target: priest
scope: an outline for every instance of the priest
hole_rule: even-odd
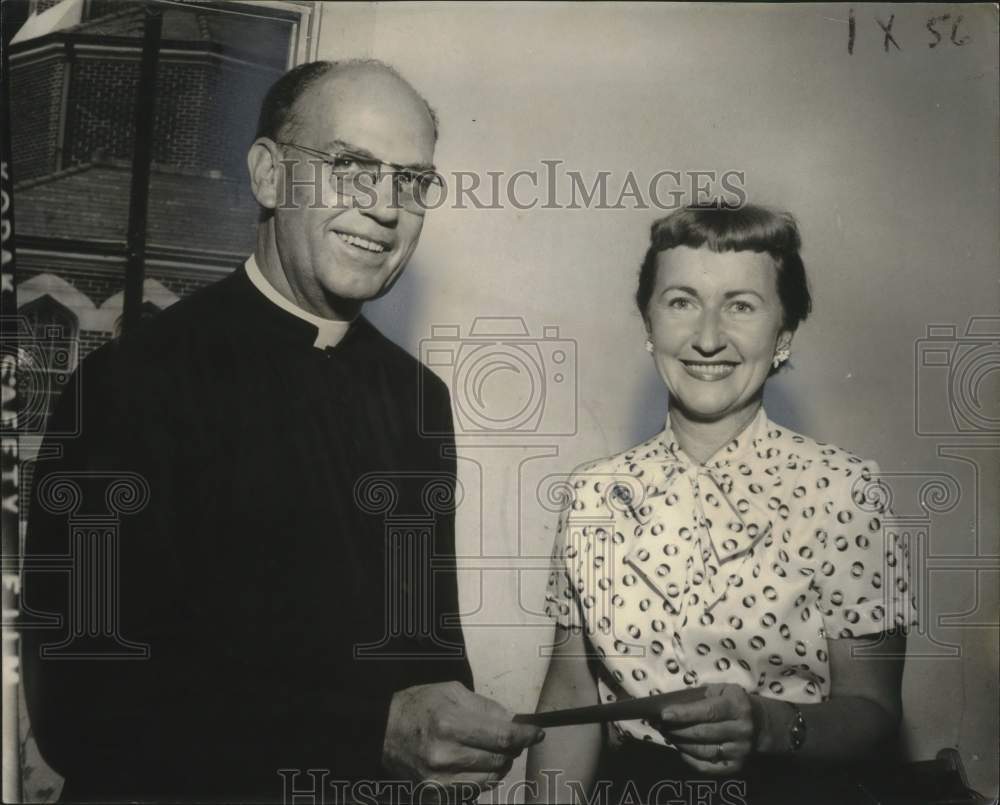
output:
[[[363,318],[363,303],[389,292],[416,248],[431,195],[440,185],[432,164],[438,121],[426,101],[393,69],[374,61],[306,63],[283,76],[267,94],[247,163],[261,213],[255,253],[221,282],[194,294],[84,361],[53,415],[55,426],[80,416],[81,434],[44,449],[35,474],[26,553],[34,557],[73,555],[74,575],[34,571],[25,574],[24,611],[57,617],[58,629],[30,629],[23,635],[25,684],[31,722],[44,758],[66,778],[63,801],[290,801],[294,794],[331,802],[351,796],[350,784],[439,781],[471,796],[501,779],[522,749],[543,737],[537,727],[512,724],[504,707],[475,693],[460,626],[454,558],[455,452],[448,391],[441,381]],[[385,789],[405,800],[406,787]],[[114,508],[114,527],[101,524]]]

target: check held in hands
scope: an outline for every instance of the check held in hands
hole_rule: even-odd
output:
[[[395,779],[406,779],[420,782],[431,781],[444,786],[477,787],[483,791],[502,780],[511,767],[515,758],[526,748],[542,740],[544,733],[536,726],[512,723],[512,714],[498,703],[470,691],[458,681],[411,687],[396,692],[390,706],[382,760],[384,769]]]
[[[730,775],[740,770],[754,751],[761,718],[760,703],[740,686],[732,684],[709,684],[704,687],[704,698],[694,701],[669,705],[661,710],[658,728],[665,738],[678,749],[684,761],[698,771],[714,775]]]

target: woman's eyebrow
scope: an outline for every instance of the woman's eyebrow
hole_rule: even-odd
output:
[[[757,290],[746,288],[748,289],[736,289],[724,292],[723,298],[727,300],[741,296],[750,295],[755,297],[762,302],[766,301],[762,294]],[[701,298],[697,291],[693,288],[689,286],[677,285],[669,285],[660,292],[660,296],[670,292],[681,292],[696,298]]]
[[[724,296],[726,299],[742,295],[752,295],[764,301],[764,297],[758,291],[751,289],[742,289],[725,292]]]

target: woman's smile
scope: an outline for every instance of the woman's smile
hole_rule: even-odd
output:
[[[696,379],[708,382],[715,382],[729,377],[738,365],[737,363],[726,361],[715,361],[711,362],[682,360],[681,363],[690,375]]]

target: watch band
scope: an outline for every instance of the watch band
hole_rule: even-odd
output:
[[[806,741],[807,731],[806,723],[801,711],[795,704],[791,704],[794,714],[792,723],[789,730],[789,743],[790,747],[793,752],[800,750]]]

